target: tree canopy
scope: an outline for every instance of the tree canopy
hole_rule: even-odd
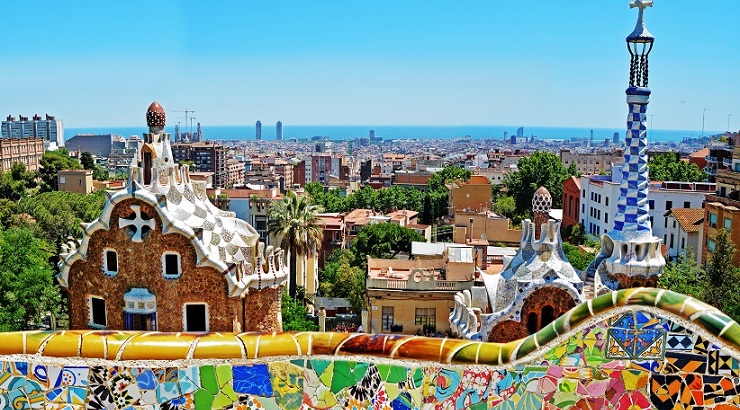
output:
[[[649,169],[649,179],[659,181],[672,181],[695,182],[704,181],[705,177],[704,173],[700,170],[696,164],[691,164],[681,160],[679,153],[664,153],[650,157],[648,165]]]
[[[39,173],[42,181],[42,190],[47,191],[52,191],[58,189],[57,176],[59,170],[70,169],[82,169],[82,167],[78,160],[69,156],[68,151],[64,148],[60,148],[54,151],[47,151],[41,158],[40,163],[42,167]]]
[[[394,223],[379,223],[367,225],[360,230],[356,239],[352,244],[352,248],[355,254],[357,264],[361,264],[365,267],[365,262],[368,255],[375,258],[388,259],[392,259],[401,252],[410,254],[411,250],[411,243],[415,241],[420,242],[425,242],[425,238],[420,234],[412,229],[406,228]]]
[[[531,204],[534,193],[540,186],[544,186],[551,194],[553,202],[552,208],[561,208],[562,199],[563,183],[569,176],[568,172],[557,155],[548,152],[536,151],[531,156],[520,158],[518,162],[518,172],[507,174],[502,183],[506,188],[507,195],[512,195],[515,200],[517,213],[522,216],[531,214]]]
[[[471,176],[471,172],[459,166],[455,165],[456,166],[448,166],[437,172],[431,177],[428,183],[430,190],[437,190],[445,187],[445,184],[454,181],[468,181]]]
[[[100,216],[106,199],[103,191],[97,191],[91,194],[83,194],[59,191],[53,191],[39,194],[35,196],[26,198],[19,203],[18,211],[30,215],[34,221],[28,226],[35,230],[37,236],[58,247],[70,235],[78,238],[83,234],[80,226],[81,222],[91,222]],[[17,222],[22,225],[22,221]]]
[[[54,251],[43,240],[36,238],[30,230],[14,228],[0,232],[0,331],[15,331],[29,329],[32,323],[39,323],[42,316],[47,312],[58,315],[63,306],[58,288],[54,285],[54,271],[49,261]]]

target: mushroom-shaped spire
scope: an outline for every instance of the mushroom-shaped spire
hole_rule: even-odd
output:
[[[549,220],[549,215],[552,205],[552,198],[548,190],[543,186],[542,186],[536,190],[532,200],[532,206],[534,217],[535,239],[539,239],[540,237],[542,225],[547,223]]]
[[[552,204],[552,198],[548,190],[544,186],[540,186],[536,191],[533,197],[532,202],[532,208],[534,213],[547,213],[551,210]]]
[[[166,121],[166,116],[165,111],[159,103],[155,101],[149,107],[146,114],[146,118],[148,126],[152,132],[160,130],[164,128]]]

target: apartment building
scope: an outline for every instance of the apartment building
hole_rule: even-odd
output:
[[[37,171],[40,167],[40,160],[45,151],[45,141],[41,138],[0,138],[0,171],[5,172],[9,171],[15,162],[23,163],[28,171]]]
[[[564,166],[567,168],[574,164],[580,173],[585,174],[595,174],[610,173],[612,163],[623,163],[623,149],[615,149],[611,151],[601,151],[584,153],[574,152],[569,149],[561,149],[559,153],[559,157]]]
[[[580,221],[588,234],[598,237],[613,228],[614,220],[617,210],[617,200],[620,192],[621,172],[615,172],[613,176],[593,175],[581,176]],[[686,182],[669,182],[650,182],[648,197],[649,212],[652,229],[655,236],[662,239],[664,244],[669,240],[668,233],[668,218],[665,213],[674,208],[701,208],[706,194],[715,190],[715,184],[703,182],[690,183]]]
[[[704,172],[714,172],[709,174],[716,182],[716,191],[706,196],[703,238],[702,259],[705,263],[710,253],[714,251],[716,244],[715,238],[718,230],[723,228],[729,231],[732,242],[740,249],[740,133],[727,133],[725,142],[715,142],[710,145],[710,158]],[[735,253],[734,260],[736,265],[740,266],[740,251]]]

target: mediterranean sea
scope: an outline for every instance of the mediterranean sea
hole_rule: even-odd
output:
[[[435,126],[387,126],[355,125],[349,126],[325,125],[283,125],[283,139],[303,139],[315,137],[325,137],[331,140],[343,140],[369,136],[370,130],[375,130],[375,136],[386,140],[395,139],[452,139],[470,137],[477,140],[486,139],[502,139],[505,131],[510,136],[517,133],[518,126],[478,125]],[[611,140],[615,132],[619,133],[620,139],[624,139],[626,129],[561,127],[525,127],[523,135],[527,137],[535,136],[540,139],[561,140],[576,138],[589,138],[591,130],[593,130],[593,141],[598,142],[607,139]],[[244,126],[202,126],[204,140],[255,140],[255,125]],[[78,134],[115,134],[123,136],[140,135],[146,131],[146,127],[76,127],[64,129],[66,140]],[[650,141],[679,142],[686,138],[696,138],[701,136],[701,131],[691,130],[674,130],[656,129],[647,131]],[[275,139],[275,125],[262,125],[262,139],[267,141]],[[705,130],[704,136],[714,135],[720,132]],[[174,126],[165,129],[174,135]],[[180,131],[190,131],[184,127]]]

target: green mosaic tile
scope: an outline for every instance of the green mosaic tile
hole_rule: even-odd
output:
[[[231,365],[225,364],[216,367],[216,375],[218,383],[219,388],[222,389],[226,386],[231,384],[233,377],[232,369]]]
[[[272,362],[268,364],[274,396],[277,404],[284,408],[298,408],[302,405],[303,383],[303,369],[290,363],[284,362]]]
[[[194,394],[194,401],[196,410],[208,410],[212,409],[214,400],[214,394],[210,393],[207,389],[198,389]]]
[[[199,370],[201,386],[210,393],[212,397],[219,393],[219,387],[214,366],[210,365],[206,366],[201,366]]]
[[[317,375],[321,375],[332,363],[332,361],[321,359],[313,359],[308,362],[309,367],[313,369],[316,373]]]
[[[336,393],[344,388],[357,384],[365,374],[369,366],[368,363],[360,363],[348,361],[338,361],[334,363],[334,374],[332,378],[331,389],[332,393]]]
[[[593,299],[592,300],[592,308],[595,314],[597,312],[602,312],[614,306],[614,304],[611,293],[607,293],[609,294],[602,295]]]
[[[537,345],[535,343],[535,339],[536,335],[531,335],[524,339],[521,344],[517,353],[517,358],[521,358],[531,353],[537,349]]]
[[[592,316],[586,303],[582,303],[571,310],[570,323],[571,327],[574,327],[579,324],[588,319]]]
[[[698,316],[694,321],[700,326],[709,332],[714,335],[718,334],[732,321],[729,317],[722,313],[718,311],[708,311]]]
[[[411,380],[413,384],[413,388],[416,388],[421,387],[424,379],[424,375],[422,369],[420,368],[416,368],[413,373],[411,377]]]
[[[395,365],[383,364],[378,364],[377,367],[378,371],[383,382],[392,383],[398,383],[406,380],[408,376],[408,372],[406,367],[399,366]]]

